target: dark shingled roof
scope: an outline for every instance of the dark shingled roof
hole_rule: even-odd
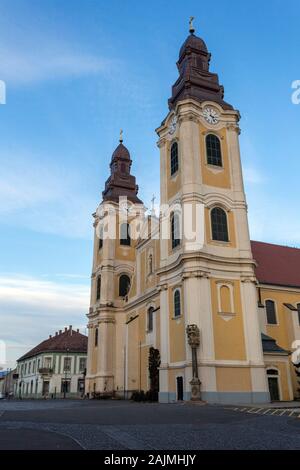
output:
[[[274,354],[278,353],[286,355],[290,353],[286,350],[277,345],[276,340],[262,333],[261,334],[263,350],[264,353],[274,353]]]
[[[254,241],[251,242],[253,256],[258,265],[256,269],[256,276],[259,282],[263,284],[275,285],[291,287],[300,287],[300,249],[266,243]]]
[[[63,332],[52,337],[42,342],[34,348],[20,358],[19,358],[17,362],[34,356],[41,353],[46,352],[64,352],[68,349],[70,353],[76,352],[83,353],[87,353],[88,337],[78,332],[71,329],[68,329]]]

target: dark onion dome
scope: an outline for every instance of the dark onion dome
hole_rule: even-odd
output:
[[[128,160],[130,161],[130,154],[128,150],[123,144],[124,143],[120,143],[113,153],[112,156],[112,161],[119,159]]]
[[[141,200],[137,197],[138,191],[138,185],[136,185],[136,178],[131,173],[131,168],[132,162],[129,151],[123,144],[123,140],[121,136],[119,145],[117,146],[112,155],[110,166],[111,174],[105,184],[105,188],[102,194],[104,200],[102,201],[119,203],[119,197],[127,197],[128,201],[138,204],[143,204]]]
[[[205,43],[202,39],[198,37],[193,34],[190,34],[185,41],[180,49],[179,58],[179,60],[188,49],[196,51],[208,53],[208,51],[207,47]]]
[[[223,86],[219,84],[219,79],[217,74],[210,72],[209,67],[211,56],[204,41],[195,35],[192,28],[191,33],[184,42],[180,50],[177,66],[179,72],[179,76],[172,88],[172,95],[169,101],[169,106],[170,110],[175,108],[178,102],[188,99],[192,99],[199,102],[210,101],[218,103],[224,109],[233,109],[232,106],[224,101],[224,90]]]

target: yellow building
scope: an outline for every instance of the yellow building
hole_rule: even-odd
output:
[[[88,394],[130,396],[132,392],[159,388],[159,401],[164,402],[195,398],[200,390],[202,400],[215,403],[264,403],[271,399],[292,400],[296,394],[297,384],[289,356],[293,341],[300,338],[299,318],[300,314],[300,250],[292,251],[299,261],[291,286],[288,276],[259,276],[274,268],[266,253],[271,245],[250,242],[239,146],[239,112],[223,100],[224,91],[216,75],[209,70],[210,55],[203,40],[197,37],[192,27],[190,33],[180,50],[178,63],[179,77],[172,89],[168,114],[157,130],[160,153],[160,178],[161,210],[159,219],[145,215],[146,210],[137,195],[138,187],[130,172],[131,158],[121,136],[119,145],[113,154],[110,166],[111,174],[105,185],[102,202],[94,216],[95,231],[90,310],[88,314],[89,332],[86,390]],[[274,253],[280,252],[275,269],[279,270],[289,248],[274,247]],[[197,233],[192,237],[185,232],[193,230],[194,225]],[[122,202],[127,197],[127,205]]]

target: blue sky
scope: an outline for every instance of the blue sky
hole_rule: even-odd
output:
[[[7,342],[10,367],[15,358],[48,335],[69,324],[84,331],[89,300],[89,283],[92,255],[92,213],[99,203],[111,155],[118,142],[119,129],[124,128],[124,142],[128,147],[134,162],[132,169],[137,178],[141,197],[148,206],[153,192],[159,193],[159,157],[154,130],[166,115],[171,86],[177,78],[176,62],[180,47],[187,35],[189,15],[195,15],[196,33],[204,39],[212,55],[211,70],[217,72],[225,89],[225,99],[241,111],[241,149],[249,211],[251,238],[300,247],[300,228],[298,203],[300,106],[293,105],[291,83],[300,78],[298,1],[292,0],[243,1],[234,0],[207,2],[187,0],[162,1],[42,0],[0,0],[0,78],[7,84],[7,105],[0,105],[0,242],[0,338]]]

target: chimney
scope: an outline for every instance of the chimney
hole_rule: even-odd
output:
[[[51,333],[49,336],[49,339],[53,338],[52,337]]]
[[[59,334],[62,334],[62,330],[59,330]]]
[[[66,326],[64,330],[66,333],[68,329]]]
[[[55,332],[55,336],[58,336],[58,332]]]
[[[77,333],[79,333],[79,328],[77,328]]]
[[[72,325],[69,325],[69,330],[72,330]]]

